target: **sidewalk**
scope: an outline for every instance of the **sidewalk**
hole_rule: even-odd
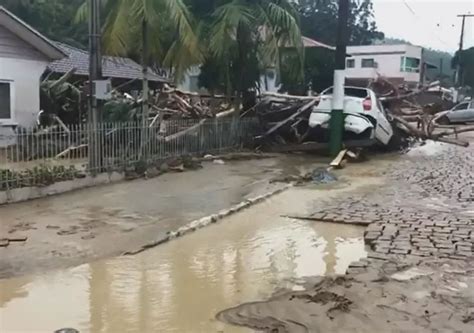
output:
[[[228,162],[224,165],[205,163],[202,170],[180,173],[166,174],[158,178],[138,180],[82,190],[53,197],[0,207],[0,238],[11,237],[29,237],[25,243],[11,243],[7,248],[0,248],[0,279],[30,273],[35,271],[75,265],[105,257],[119,255],[128,251],[133,251],[146,244],[167,238],[167,234],[174,231],[193,220],[219,212],[252,197],[258,196],[284,186],[284,184],[270,184],[269,180],[287,173],[295,173],[298,169],[309,170],[317,164],[317,158],[282,155],[277,158]]]

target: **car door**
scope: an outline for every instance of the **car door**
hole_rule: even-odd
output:
[[[471,101],[470,105],[468,109],[467,111],[466,109],[466,117],[465,121],[468,122],[474,122],[474,101]]]
[[[456,123],[463,122],[467,121],[468,117],[468,108],[470,103],[468,102],[463,102],[454,107],[447,115],[448,119],[449,118],[450,122]]]
[[[388,144],[393,135],[393,130],[392,126],[388,120],[385,110],[382,104],[378,98],[374,96],[376,100],[376,105],[378,110],[377,115],[377,122],[376,126],[375,133],[376,138],[384,144]]]

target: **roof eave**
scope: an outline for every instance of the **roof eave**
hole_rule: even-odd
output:
[[[66,54],[51,41],[36,30],[30,26],[25,22],[6,9],[2,6],[0,6],[0,22],[3,17],[3,26],[19,37],[33,46],[50,60],[59,60],[67,56]]]

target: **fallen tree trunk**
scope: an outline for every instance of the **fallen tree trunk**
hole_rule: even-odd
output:
[[[302,107],[296,112],[287,118],[282,121],[278,123],[270,129],[265,133],[257,138],[263,138],[273,133],[283,126],[295,120],[295,118],[302,114],[315,105],[319,100],[319,99],[320,98],[316,99],[313,98],[313,100]]]
[[[197,130],[205,123],[207,119],[203,119],[196,124],[184,130],[174,134],[165,137],[165,142],[169,142],[171,141],[192,133]]]
[[[278,98],[281,98],[287,100],[303,100],[301,101],[309,100],[313,100],[315,99],[319,100],[319,96],[301,96],[284,94],[278,93],[269,92],[265,92],[260,95],[265,96]]]
[[[425,120],[424,124],[421,129],[415,126],[405,119],[401,117],[397,116],[393,116],[393,119],[403,126],[397,126],[403,130],[409,135],[423,140],[430,140],[442,142],[452,144],[458,145],[464,147],[468,147],[469,143],[464,141],[452,138],[448,138],[445,136],[461,133],[460,131],[453,130],[435,134],[431,131],[435,130],[428,127]],[[461,131],[463,132],[474,131],[474,126],[466,128]]]

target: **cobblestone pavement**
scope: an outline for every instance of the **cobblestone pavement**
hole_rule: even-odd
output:
[[[437,153],[418,156],[410,159],[410,154],[395,162],[386,170],[387,184],[368,194],[359,197],[351,196],[342,197],[308,217],[315,220],[366,225],[365,241],[373,250],[368,256],[372,258],[386,259],[394,255],[425,257],[431,256],[444,258],[459,259],[473,258],[474,251],[474,140],[471,140],[471,147],[465,148],[444,145],[440,146]]]

